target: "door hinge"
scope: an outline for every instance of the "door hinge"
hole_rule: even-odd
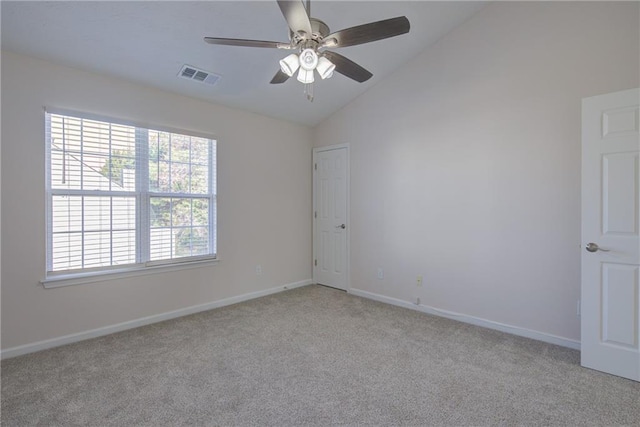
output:
[[[317,218],[317,211],[314,211],[314,218]]]
[[[314,262],[314,266],[317,266],[317,259],[315,259]]]
[[[317,163],[315,163],[314,166],[314,170],[317,170]]]

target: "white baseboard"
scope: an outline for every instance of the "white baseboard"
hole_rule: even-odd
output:
[[[145,317],[133,320],[86,331],[54,338],[2,350],[0,354],[0,359],[5,359],[60,346],[106,335],[175,318],[234,304],[280,292],[312,284],[312,280],[309,279],[288,284],[260,291],[240,295],[220,300]]]
[[[581,346],[580,341],[570,339],[528,329],[492,321],[467,315],[439,309],[421,304],[420,305],[410,302],[386,296],[352,288],[348,292],[354,295],[426,313],[455,320],[466,323],[532,339],[562,346],[573,349],[580,350]]]

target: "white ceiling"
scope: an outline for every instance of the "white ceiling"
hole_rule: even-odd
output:
[[[311,2],[311,15],[325,21],[333,31],[369,22],[404,15],[409,19],[412,28],[408,34],[368,44],[335,50],[372,72],[374,77],[364,83],[358,83],[337,73],[329,80],[316,79],[314,103],[308,102],[303,94],[303,85],[293,78],[281,85],[270,85],[269,81],[279,68],[277,61],[291,52],[285,50],[208,45],[202,39],[206,36],[281,41],[288,42],[288,29],[276,1],[79,1],[61,2],[1,1],[1,40],[3,49],[130,80],[219,104],[238,108],[311,126],[316,125],[355,98],[481,9],[485,2],[378,1],[333,1],[317,0]],[[216,85],[212,86],[177,78],[183,63],[223,76]]]

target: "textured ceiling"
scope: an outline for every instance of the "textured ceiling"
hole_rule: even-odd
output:
[[[312,126],[317,124],[345,105],[477,12],[487,3],[482,2],[378,1],[328,1],[318,0],[311,3],[311,15],[325,21],[333,31],[369,22],[404,15],[410,20],[411,30],[408,34],[368,44],[335,50],[373,73],[374,77],[364,83],[358,83],[336,73],[333,78],[323,81],[316,79],[314,103],[309,103],[303,94],[303,85],[293,78],[281,85],[272,85],[268,82],[279,68],[277,61],[291,52],[283,50],[209,45],[202,40],[204,36],[288,41],[288,29],[276,1],[137,1],[79,1],[61,2],[1,1],[1,40],[3,49],[121,78],[216,103]],[[183,63],[222,75],[216,86],[212,86],[177,78]]]

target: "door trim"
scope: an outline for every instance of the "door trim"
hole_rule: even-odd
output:
[[[350,268],[350,231],[351,227],[350,206],[350,147],[349,143],[345,143],[313,148],[312,153],[312,174],[313,178],[312,199],[312,261],[312,282],[317,284],[316,267],[313,260],[317,259],[316,246],[316,220],[314,216],[317,206],[317,172],[314,166],[316,164],[318,153],[340,149],[346,149],[346,216],[347,220],[346,237],[346,258],[345,262],[346,274],[346,292],[351,293]]]

